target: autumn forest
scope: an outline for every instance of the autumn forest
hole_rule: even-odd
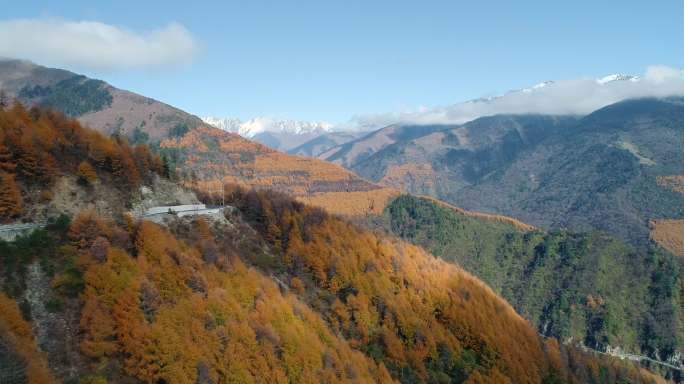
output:
[[[133,145],[122,135],[104,136],[55,111],[16,104],[0,109],[0,217],[5,224],[44,218],[46,225],[0,244],[0,377],[7,383],[344,383],[419,383],[656,383],[664,381],[635,364],[594,353],[542,336],[502,298],[472,274],[392,235],[374,231],[279,192],[227,183],[219,195],[180,178],[167,159],[143,144]],[[172,217],[160,224],[136,217],[129,212],[141,187],[158,185],[161,180],[196,189],[193,193],[207,205],[230,205],[219,217]],[[53,215],[63,194],[111,200],[107,210],[70,208],[78,213]]]

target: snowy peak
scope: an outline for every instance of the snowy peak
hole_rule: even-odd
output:
[[[641,78],[638,76],[622,74],[611,74],[598,79],[596,79],[596,82],[601,85],[617,81],[623,81],[638,82]]]
[[[537,84],[532,87],[532,89],[538,89],[546,87],[554,84],[555,82],[550,80],[549,81],[545,81]]]
[[[202,120],[206,123],[222,130],[234,133],[239,133],[241,122],[239,119],[231,118],[207,117],[203,117]]]
[[[610,83],[622,81],[637,82],[641,80],[639,76],[618,73],[614,74],[611,74],[594,80],[600,85],[605,85]],[[515,90],[508,92],[508,94],[521,92],[524,93],[530,93],[536,91],[556,85],[556,82],[549,80],[537,84],[531,87],[520,89]],[[498,98],[496,97],[492,98],[489,99]]]
[[[206,123],[226,131],[236,133],[244,137],[253,138],[255,135],[266,132],[282,133],[295,135],[299,135],[328,132],[333,128],[332,124],[325,122],[314,122],[294,120],[282,120],[266,117],[254,118],[244,122],[236,118],[205,117],[202,120]]]
[[[530,87],[511,90],[503,94],[492,96],[484,97],[464,102],[467,103],[476,103],[489,102],[504,98],[504,97],[521,93],[528,94],[557,85],[555,81],[550,80],[548,81],[544,81]],[[601,85],[605,85],[610,83],[622,81],[639,82],[642,78],[638,76],[618,73],[616,74],[612,74],[599,78],[595,79],[596,84]]]

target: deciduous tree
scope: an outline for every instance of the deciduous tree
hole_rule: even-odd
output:
[[[19,216],[22,211],[22,201],[21,192],[16,182],[13,174],[0,171],[0,220],[7,220]]]

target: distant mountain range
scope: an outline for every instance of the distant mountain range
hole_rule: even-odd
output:
[[[226,131],[239,134],[245,137],[252,138],[259,134],[266,132],[271,132],[286,133],[300,135],[315,133],[322,133],[330,131],[333,125],[326,122],[315,122],[292,120],[282,120],[264,117],[256,118],[245,121],[235,118],[228,118],[206,117],[202,120],[209,124],[222,129]]]
[[[684,195],[658,181],[684,175],[684,98],[672,98],[627,100],[608,106],[586,116],[502,115],[480,118],[462,125],[393,125],[332,149],[319,157],[341,164],[372,181],[413,193],[431,195],[465,208],[511,216],[544,228],[583,230],[599,229],[612,233],[632,242],[648,241],[650,220],[665,218],[684,219]]]
[[[613,74],[597,78],[586,77],[572,80],[545,81],[529,87],[511,90],[502,94],[478,98],[451,105],[421,108],[416,111],[410,111],[395,113],[374,114],[356,117],[355,124],[359,126],[379,128],[394,124],[411,125],[462,124],[480,117],[507,114],[581,115],[585,115],[608,105],[631,98],[664,97],[684,94],[684,72],[672,68],[655,66],[649,68],[644,76],[639,76],[624,74]]]
[[[618,102],[587,115],[499,115],[479,118],[464,124],[394,124],[370,133],[334,132],[330,124],[262,119],[241,122],[234,119],[208,120],[224,129],[217,129],[197,117],[165,104],[68,71],[43,67],[26,61],[4,60],[0,62],[0,90],[26,103],[53,107],[104,133],[123,135],[133,142],[146,142],[155,146],[184,172],[184,176],[206,186],[232,181],[254,186],[275,188],[299,196],[316,196],[328,206],[351,200],[334,197],[322,198],[321,194],[358,192],[364,195],[359,204],[377,211],[392,193],[382,192],[382,197],[369,198],[368,191],[398,190],[431,195],[465,208],[510,216],[543,228],[597,229],[607,231],[631,242],[642,242],[648,239],[651,220],[684,219],[684,195],[661,182],[684,175],[683,137],[684,121],[684,102],[678,98],[643,99]],[[650,80],[626,75],[613,75],[589,81],[600,88],[616,84],[628,86]],[[296,155],[316,156],[325,161],[289,156],[241,138],[238,134],[249,136],[272,147],[286,148]],[[500,98],[505,99],[515,94],[536,94],[560,85],[551,81],[530,88],[511,92]],[[661,227],[666,221],[659,221],[658,237],[674,231]],[[498,102],[481,100],[469,103],[489,104]],[[345,166],[350,172],[329,162]],[[356,208],[344,212],[362,212]]]
[[[284,151],[288,151],[322,135],[330,133],[334,126],[330,123],[324,122],[316,122],[293,120],[283,120],[266,117],[260,117],[245,121],[235,118],[203,117],[203,121],[211,125],[228,132],[236,133],[244,137],[257,141],[274,149]]]
[[[234,118],[204,117],[205,122],[222,129],[257,141],[275,149],[308,156],[318,156],[337,146],[341,146],[361,136],[360,132],[371,132],[388,125],[429,125],[462,124],[480,117],[501,114],[587,114],[594,110],[621,100],[643,94],[651,95],[649,83],[653,81],[652,77],[643,78],[639,76],[624,74],[612,74],[594,79],[584,79],[573,81],[545,81],[530,87],[512,90],[500,95],[478,98],[454,105],[423,110],[419,112],[363,116],[350,123],[338,126],[328,123],[278,119],[262,117],[244,121]]]

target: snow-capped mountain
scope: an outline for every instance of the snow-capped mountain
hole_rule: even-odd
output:
[[[624,81],[637,82],[641,80],[640,76],[621,74],[611,74],[598,79],[595,81],[599,84],[605,84],[617,81]]]
[[[203,117],[202,120],[206,123],[222,130],[243,135],[240,131],[240,127],[242,123],[241,120],[234,118],[209,117],[208,117]]]
[[[279,134],[282,133],[296,135],[310,134],[327,132],[334,128],[332,124],[321,121],[316,122],[293,120],[282,120],[266,117],[261,117],[252,119],[245,121],[235,118],[205,117],[202,120],[207,123],[223,130],[235,133],[248,138],[252,138],[261,133],[267,132]]]
[[[293,120],[283,120],[266,117],[260,117],[244,121],[234,118],[206,117],[202,120],[211,125],[226,131],[236,133],[242,136],[259,142],[275,149],[283,151],[287,151],[300,145],[314,138],[331,131],[334,125],[321,121],[316,122]]]
[[[595,78],[585,77],[567,80],[545,81],[529,87],[511,90],[500,94],[473,99],[450,105],[420,108],[415,110],[358,116],[355,120],[356,125],[378,128],[395,124],[433,125],[438,124],[462,124],[480,117],[503,114],[574,115],[585,115],[603,107],[627,99],[649,97],[658,98],[672,96],[684,95],[684,71],[664,66],[650,66],[643,75],[638,76],[621,73],[617,73]]]
[[[550,80],[536,84],[530,87],[511,90],[503,94],[475,99],[467,101],[465,103],[489,102],[519,93],[528,94],[557,85],[556,81]],[[619,73],[615,74],[611,74],[594,80],[597,85],[605,85],[610,83],[623,81],[638,82],[641,80],[641,76],[622,74]]]

